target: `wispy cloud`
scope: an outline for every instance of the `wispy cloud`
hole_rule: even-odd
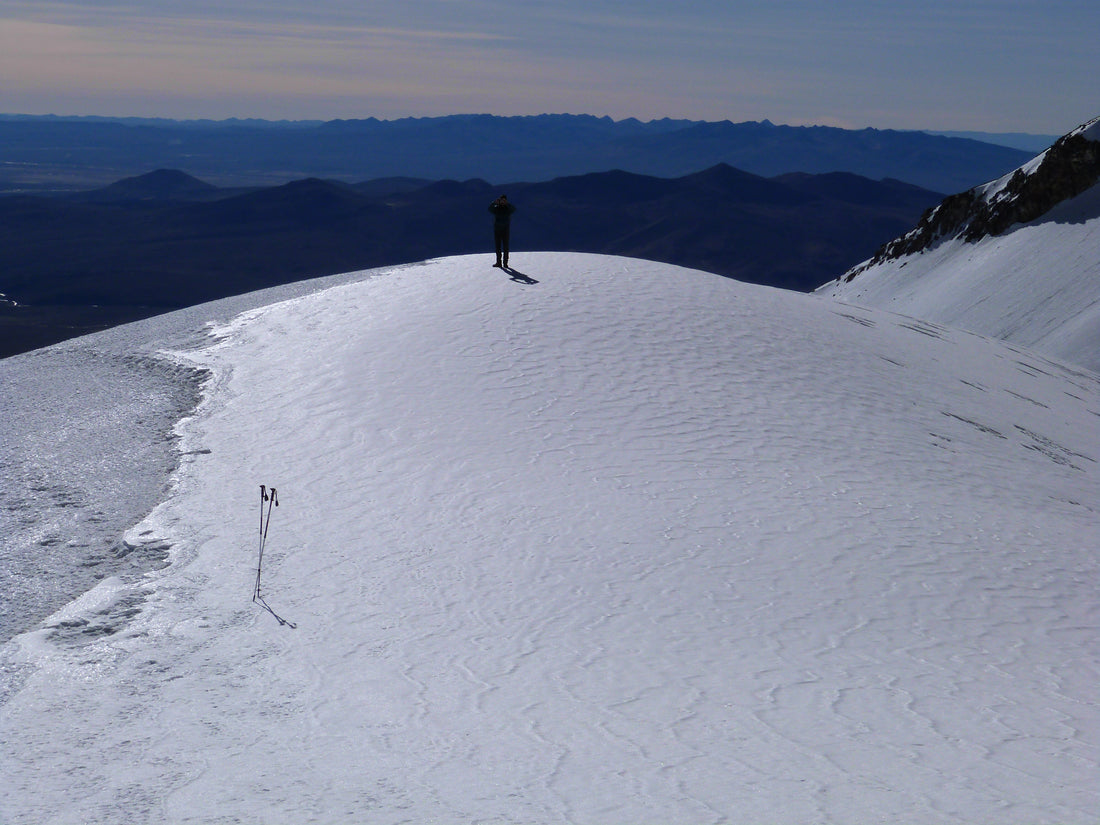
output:
[[[676,5],[663,0],[564,0],[538,4],[499,0],[232,0],[106,0],[0,0],[0,111],[52,109],[70,102],[125,101],[129,89],[144,110],[100,113],[178,115],[185,100],[187,111],[215,111],[229,115],[330,117],[488,111],[504,114],[546,111],[585,111],[616,116],[760,119],[799,123],[811,118],[862,125],[1010,129],[1053,118],[1057,110],[1074,123],[1095,112],[1095,86],[1100,67],[1093,36],[1100,26],[1100,4],[1087,0],[980,0],[962,5],[946,0],[842,0],[829,5],[812,0],[772,0],[768,4],[705,0]],[[1042,128],[1051,133],[1065,125],[1060,121]]]
[[[392,70],[428,64],[501,43],[501,36],[479,31],[450,31],[433,28],[381,27],[198,17],[191,14],[107,15],[88,21],[77,11],[45,22],[40,13],[27,20],[0,18],[0,62],[6,77],[28,78],[31,74],[70,78],[71,83],[92,86],[136,81],[138,85],[168,83],[168,89],[199,88],[216,77],[215,87],[253,86],[253,82],[241,76],[250,70],[269,72],[283,83],[297,70],[307,73],[296,82],[299,86],[326,77],[344,77],[347,84],[363,84],[363,71]],[[400,83],[400,77],[389,77],[390,83]]]

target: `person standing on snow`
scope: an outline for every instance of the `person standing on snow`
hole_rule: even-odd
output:
[[[515,210],[515,206],[510,203],[505,195],[501,195],[489,205],[488,210],[494,217],[494,237],[496,257],[495,267],[508,268],[510,225],[511,216]]]

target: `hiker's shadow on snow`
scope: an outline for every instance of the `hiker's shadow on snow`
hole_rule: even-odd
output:
[[[515,269],[510,267],[505,267],[504,270],[510,277],[512,281],[528,285],[538,284],[538,281]]]

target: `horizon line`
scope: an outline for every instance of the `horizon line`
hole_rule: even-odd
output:
[[[425,121],[455,118],[490,118],[504,120],[526,120],[551,117],[589,119],[612,122],[616,124],[633,122],[647,124],[668,122],[695,125],[712,125],[719,124],[768,126],[778,128],[821,128],[848,131],[884,131],[925,133],[935,135],[993,135],[1039,137],[1059,137],[1053,132],[964,130],[926,127],[917,129],[873,126],[839,126],[821,123],[778,123],[769,119],[735,121],[729,118],[717,120],[678,118],[667,116],[645,120],[635,116],[622,118],[586,113],[554,112],[520,115],[499,115],[486,112],[457,112],[445,115],[407,115],[399,117],[382,117],[372,116],[327,118],[272,118],[245,116],[234,116],[226,118],[193,117],[185,118],[154,115],[90,115],[46,113],[0,112],[0,120],[41,120],[74,121],[88,120],[116,122],[130,121],[173,124],[218,124],[222,125],[255,124],[306,126],[361,122],[396,123],[407,121]]]

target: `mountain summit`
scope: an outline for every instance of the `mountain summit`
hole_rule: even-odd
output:
[[[1001,338],[1095,370],[1100,369],[1100,117],[1073,130],[1028,163],[998,179],[950,197],[925,213],[914,230],[888,243],[872,257],[817,291],[853,303],[883,308]]]

